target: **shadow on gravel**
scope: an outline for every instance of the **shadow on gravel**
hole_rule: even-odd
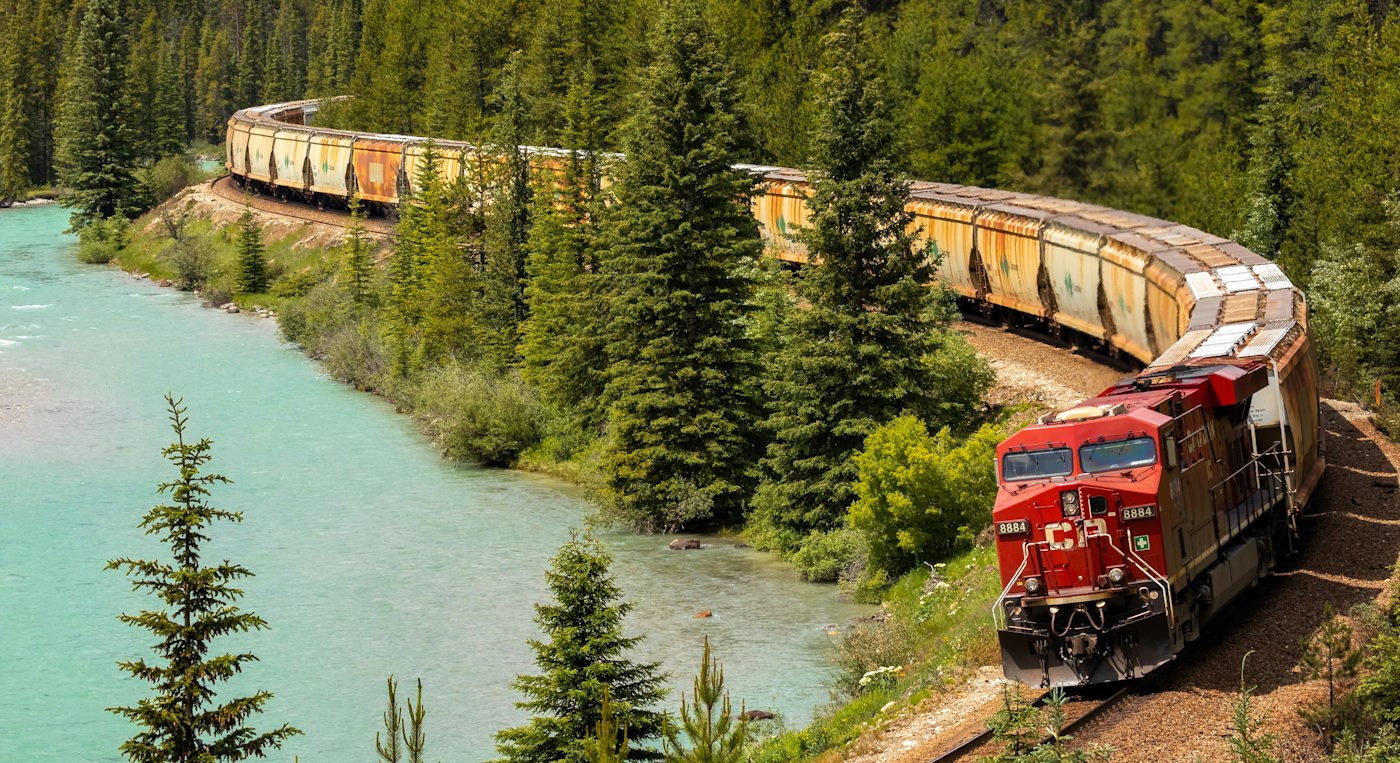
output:
[[[1302,655],[1302,643],[1320,625],[1324,605],[1329,601],[1337,612],[1344,613],[1357,604],[1371,601],[1385,588],[1400,547],[1400,506],[1396,466],[1371,436],[1347,420],[1330,404],[1324,401],[1322,419],[1326,434],[1328,469],[1299,525],[1303,539],[1300,553],[1235,606],[1179,660],[1167,682],[1178,688],[1192,687],[1230,692],[1239,690],[1241,659],[1252,649],[1245,678],[1263,694],[1300,680],[1294,669]]]

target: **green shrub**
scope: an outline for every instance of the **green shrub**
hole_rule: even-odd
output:
[[[342,324],[329,335],[321,338],[318,347],[318,353],[330,377],[363,390],[377,390],[388,368],[387,353],[381,341],[378,329],[372,318],[366,317],[356,322]]]
[[[202,173],[189,159],[181,155],[173,155],[161,159],[142,173],[148,199],[152,204],[159,204],[172,197],[180,191],[202,179]]]
[[[1346,247],[1325,247],[1323,258],[1316,263],[1311,274],[1309,297],[1317,345],[1342,390],[1358,389],[1365,396],[1375,379],[1382,379],[1384,390],[1393,392],[1400,383],[1395,354],[1400,341],[1400,277],[1391,277],[1383,263],[1384,259],[1360,245]]]
[[[817,582],[834,582],[843,578],[851,579],[863,558],[863,547],[859,534],[849,529],[840,529],[826,532],[814,532],[805,537],[789,558],[792,563],[806,580]]]
[[[213,254],[206,241],[196,237],[188,237],[172,241],[163,256],[174,267],[176,276],[173,280],[177,288],[184,291],[191,291],[203,288],[210,277],[213,267]]]
[[[308,269],[287,274],[275,280],[270,287],[270,293],[274,296],[286,299],[306,296],[318,285],[328,280],[324,274],[315,269]]]
[[[838,670],[833,687],[839,696],[852,697],[868,691],[890,688],[916,656],[920,639],[919,631],[904,617],[885,616],[853,625],[838,643],[836,658]]]
[[[867,438],[865,450],[855,457],[859,473],[857,499],[850,511],[851,526],[862,534],[869,549],[867,574],[883,571],[891,578],[911,569],[918,561],[938,561],[971,546],[978,532],[989,523],[996,489],[994,458],[1001,431],[992,425],[985,425],[965,441],[960,441],[946,428],[931,437],[923,423],[913,416],[904,416],[877,430]]]
[[[130,242],[130,221],[119,215],[113,217],[96,221],[81,230],[79,234],[79,241],[78,260],[88,264],[109,264]]]
[[[339,332],[347,325],[354,325],[357,321],[344,297],[331,282],[322,282],[311,288],[303,298],[290,300],[282,307],[278,314],[279,327],[285,340],[301,346],[309,355],[318,359],[322,357],[321,345],[325,339]]]
[[[479,462],[491,466],[505,466],[514,462],[520,453],[540,440],[545,426],[544,409],[534,392],[513,373],[499,376],[451,363],[425,374],[416,395],[415,413],[427,431],[439,444],[445,456]]]

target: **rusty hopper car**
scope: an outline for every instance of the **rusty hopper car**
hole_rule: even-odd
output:
[[[1232,601],[1245,594],[1297,540],[1297,519],[1326,466],[1319,430],[1317,375],[1304,298],[1275,265],[1231,241],[1176,223],[1074,201],[944,183],[916,182],[911,185],[911,229],[938,263],[937,278],[969,307],[1085,339],[1146,366],[1145,371],[1072,408],[1048,415],[1000,444],[997,465],[999,488],[993,512],[1003,589],[993,608],[1006,675],[1033,684],[1053,686],[1101,683],[1143,676],[1178,655]],[[304,101],[240,110],[228,122],[228,172],[255,189],[296,189],[318,201],[342,203],[355,192],[388,211],[410,187],[427,139],[326,130],[313,125],[318,102]],[[809,263],[809,256],[791,234],[806,223],[809,186],[803,172],[781,167],[740,165],[756,177],[752,208],[772,254],[791,263]],[[447,158],[438,168],[446,177],[472,175],[498,161],[465,144],[436,142]],[[537,175],[559,165],[561,151],[528,149]]]

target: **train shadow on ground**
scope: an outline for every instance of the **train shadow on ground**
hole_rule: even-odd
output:
[[[1330,603],[1337,613],[1348,613],[1354,606],[1371,602],[1388,584],[1400,544],[1400,506],[1396,466],[1371,435],[1347,420],[1331,403],[1323,401],[1321,421],[1326,432],[1328,469],[1299,525],[1303,540],[1298,553],[1281,564],[1280,568],[1203,635],[1172,673],[1169,684],[1230,692],[1239,690],[1241,660],[1252,650],[1243,679],[1263,694],[1300,680],[1295,670],[1301,658],[1304,642],[1322,622],[1325,604]]]

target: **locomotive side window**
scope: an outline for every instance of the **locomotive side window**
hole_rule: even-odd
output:
[[[1122,441],[1088,444],[1079,449],[1080,461],[1083,472],[1090,473],[1131,469],[1154,464],[1157,459],[1155,440],[1149,437],[1141,437]]]
[[[1003,458],[1002,467],[1002,476],[1004,481],[1011,482],[1023,481],[1068,475],[1073,472],[1072,453],[1069,448],[1055,448],[1051,449],[1007,453]]]

